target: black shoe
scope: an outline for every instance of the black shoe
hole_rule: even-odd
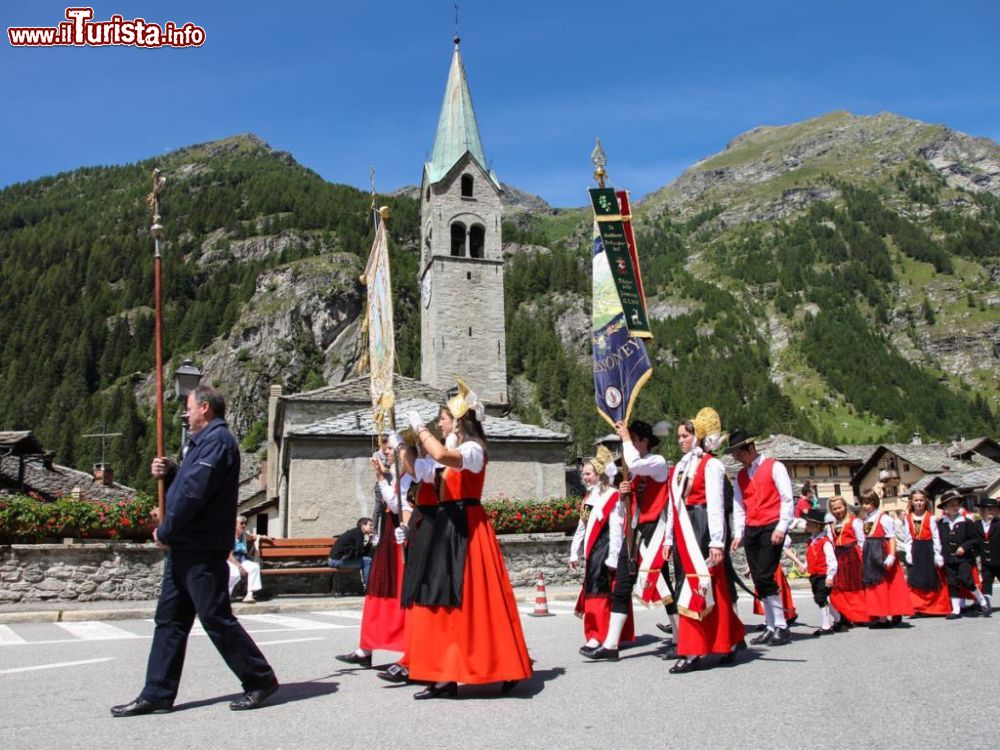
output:
[[[600,660],[617,661],[619,658],[619,650],[607,648],[600,644],[587,655],[588,658],[594,660]]]
[[[896,615],[891,617],[890,622],[893,627],[897,626],[901,624],[903,620],[903,615]]]
[[[842,621],[838,621],[833,624],[832,629],[832,633],[838,633],[843,631],[847,629],[847,628]]]
[[[983,617],[991,617],[992,609],[991,600],[989,596],[984,596],[984,604],[980,605],[981,607],[981,612]]]
[[[521,680],[507,680],[502,683],[501,688],[501,694],[505,695],[510,693],[516,686]]]
[[[600,643],[596,646],[588,646],[586,644],[580,647],[579,652],[582,655],[589,658],[596,649],[600,647]]]
[[[737,653],[748,648],[746,640],[742,640],[737,644],[735,645],[731,651],[720,658],[719,665],[727,665],[731,664],[735,661]]]
[[[385,670],[377,673],[378,678],[391,683],[404,683],[409,681],[409,674],[406,668],[395,662]]]
[[[751,640],[750,643],[754,645],[766,645],[771,642],[775,635],[775,631],[769,630],[765,630],[764,632]]]
[[[234,711],[252,710],[261,707],[265,702],[279,688],[279,684],[276,680],[269,685],[263,688],[247,691],[241,698],[230,703],[229,708]]]
[[[441,686],[431,685],[413,695],[415,700],[420,700],[443,698],[457,698],[458,690],[457,682],[448,682]]]
[[[960,614],[953,613],[949,613],[945,618],[947,620],[956,620],[961,618]]]
[[[672,624],[668,623],[666,624],[660,623],[656,623],[656,627],[662,632],[669,635],[673,633],[673,629]]]
[[[335,658],[339,661],[345,663],[359,666],[363,668],[370,669],[372,665],[372,658],[371,654],[364,656],[359,656],[355,651],[348,654],[338,655]]]
[[[697,669],[700,661],[700,657],[683,657],[668,670],[672,674],[687,673]]]
[[[790,630],[786,627],[776,629],[769,643],[772,646],[777,646],[789,644],[791,641]]]
[[[830,635],[836,632],[834,628],[824,629],[821,628],[814,631],[812,634],[814,637],[818,637],[826,635]]]
[[[148,700],[140,697],[129,703],[112,706],[110,710],[113,717],[126,717],[157,713],[167,713],[172,711],[173,706],[172,702],[160,702]]]

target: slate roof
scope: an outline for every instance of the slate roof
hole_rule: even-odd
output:
[[[0,452],[7,453],[10,451],[19,455],[38,454],[42,453],[44,449],[41,443],[33,435],[31,431],[0,431]]]
[[[51,468],[46,468],[42,462],[37,460],[29,460],[25,462],[24,491],[34,491],[50,501],[62,496],[70,495],[74,488],[79,487],[81,498],[88,499],[120,500],[133,499],[139,492],[135,489],[116,482],[110,486],[94,480],[91,474],[63,466],[53,464]],[[19,459],[15,456],[2,456],[0,460],[0,487],[16,492],[21,491],[17,484]]]
[[[851,457],[859,460],[863,462],[867,461],[879,446],[878,444],[866,444],[862,445],[840,445],[836,446],[837,449]]]
[[[368,437],[373,434],[374,428],[371,407],[365,407],[294,428],[289,433],[289,437],[308,438],[349,437]],[[569,436],[540,427],[522,423],[514,419],[488,416],[483,423],[487,439],[503,441],[554,442],[567,443]],[[439,417],[440,401],[417,398],[413,399],[397,400],[396,407],[397,418],[402,425],[407,411],[416,410],[425,423],[432,423]]]
[[[371,404],[370,385],[370,377],[366,375],[312,391],[280,396],[283,401],[307,401]],[[415,379],[396,374],[394,378],[394,391],[397,401],[417,398],[444,403],[446,392]]]
[[[1000,480],[1000,463],[993,467],[977,468],[964,471],[951,471],[938,474],[927,474],[910,487],[910,491],[919,490],[929,491],[928,488],[936,484],[944,484],[951,488],[955,488],[965,491],[982,491]]]

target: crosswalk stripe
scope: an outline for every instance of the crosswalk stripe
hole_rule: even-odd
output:
[[[25,643],[25,639],[18,635],[10,626],[0,625],[0,645],[9,645]]]
[[[274,625],[293,630],[305,630],[332,629],[348,627],[331,623],[274,614],[264,614],[250,615],[242,614],[239,619],[254,622],[258,622],[267,625]]]
[[[115,640],[140,638],[141,636],[121,628],[103,622],[93,621],[82,621],[80,622],[66,622],[54,623],[57,627],[82,640]]]
[[[89,664],[104,662],[114,660],[114,657],[105,657],[85,660],[55,663],[0,670],[0,674],[10,674],[59,668]]]
[[[362,618],[362,612],[353,610],[338,610],[336,611],[312,611],[310,614],[328,617],[340,617],[360,621]]]

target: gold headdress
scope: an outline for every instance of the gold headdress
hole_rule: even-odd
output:
[[[692,421],[695,429],[695,436],[697,440],[702,441],[705,449],[711,452],[717,450],[723,440],[721,419],[717,412],[711,407],[703,407]]]
[[[465,382],[460,378],[456,377],[458,389],[458,393],[447,401],[447,406],[453,417],[457,420],[461,418],[468,410],[473,410],[477,418],[482,421],[485,415],[485,409],[483,405],[479,400],[477,394],[469,389]]]
[[[610,450],[605,445],[600,445],[598,448],[594,457],[587,459],[587,462],[591,464],[595,472],[599,475],[605,475],[608,466],[613,464],[614,457]]]

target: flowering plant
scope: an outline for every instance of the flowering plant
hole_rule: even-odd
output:
[[[540,533],[573,531],[579,517],[580,498],[556,498],[525,500],[514,500],[502,497],[482,502],[483,506],[497,534],[514,533]]]
[[[65,496],[53,501],[46,501],[36,497],[15,496],[0,496],[0,540],[8,542],[33,542],[52,537],[73,537],[122,539],[142,541],[149,540],[153,524],[150,512],[155,505],[154,499],[143,494],[128,500],[81,499]]]

